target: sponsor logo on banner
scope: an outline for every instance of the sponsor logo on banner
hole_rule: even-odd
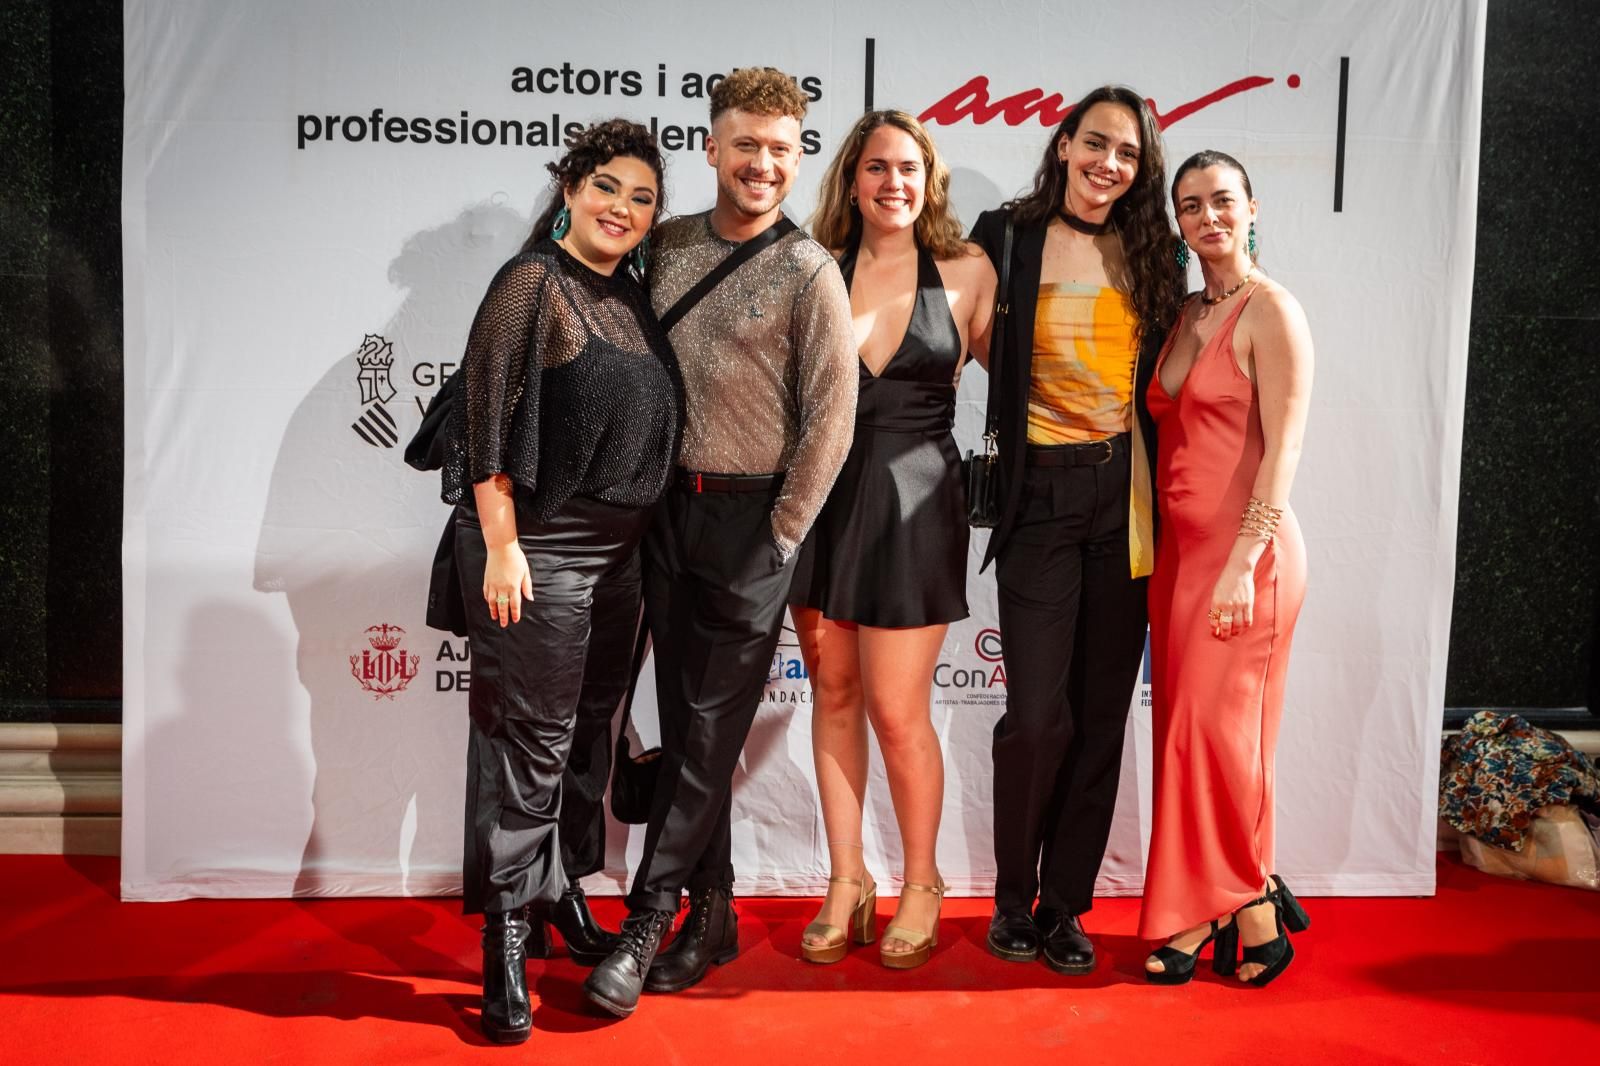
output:
[[[406,688],[417,675],[421,656],[409,653],[402,645],[406,631],[400,626],[385,623],[368,627],[365,634],[370,647],[349,656],[351,672],[363,689],[377,699],[392,699]]]
[[[970,649],[950,660],[940,660],[934,671],[934,699],[936,703],[987,707],[1004,706],[1007,681],[1003,661],[1001,639],[998,628],[983,628],[975,635]]]
[[[765,702],[777,704],[811,703],[812,699],[809,676],[800,653],[798,637],[792,626],[784,624],[769,668]]]
[[[393,344],[380,335],[369,334],[364,337],[356,356],[358,367],[357,381],[360,387],[362,413],[350,427],[361,440],[374,447],[393,448],[398,441],[398,425],[386,406],[398,395],[389,375],[394,361]]]

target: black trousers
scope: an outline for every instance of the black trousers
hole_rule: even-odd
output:
[[[1027,467],[1017,523],[997,557],[998,611],[1007,681],[1007,706],[994,731],[994,835],[997,873],[996,908],[1009,913],[1029,913],[1037,897],[1039,907],[1075,916],[1092,908],[1094,883],[1105,852],[1117,794],[1126,722],[1142,656],[1147,621],[1146,579],[1131,579],[1128,552],[1129,458],[1124,436],[1106,464],[1070,467]]]
[[[475,512],[458,507],[455,544],[471,645],[470,723],[466,788],[463,876],[465,913],[505,912],[528,903],[556,901],[565,887],[560,828],[562,785],[583,696],[594,618],[595,590],[626,577],[649,516],[646,510],[619,507],[586,498],[573,498],[551,520],[540,522],[518,512],[518,540],[532,571],[534,598],[523,602],[521,620],[503,628],[491,618],[480,593],[488,555]],[[605,633],[597,645],[625,647],[615,671],[626,677],[633,626],[631,616],[622,623],[623,636]]]
[[[731,781],[770,671],[792,577],[793,561],[781,562],[769,526],[778,489],[728,495],[669,489],[644,540],[644,595],[654,648],[663,760],[641,858],[627,902],[631,909],[676,910],[682,891],[734,884],[731,850]]]
[[[638,551],[633,551],[620,567],[606,574],[593,590],[590,635],[570,754],[562,779],[559,830],[562,862],[569,882],[601,870],[605,862],[605,829],[604,801],[612,766],[615,740],[610,725],[627,691],[641,599],[641,575]]]

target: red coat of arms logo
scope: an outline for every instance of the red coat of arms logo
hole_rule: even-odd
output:
[[[397,625],[381,624],[367,628],[365,635],[371,647],[349,657],[352,674],[375,700],[383,698],[392,699],[405,688],[417,674],[420,655],[410,654],[400,645],[406,631]]]

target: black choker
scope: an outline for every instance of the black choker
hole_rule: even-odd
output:
[[[1105,232],[1109,224],[1109,214],[1107,221],[1096,224],[1087,222],[1082,219],[1063,210],[1057,210],[1057,217],[1070,228],[1080,233],[1091,236],[1098,236]]]

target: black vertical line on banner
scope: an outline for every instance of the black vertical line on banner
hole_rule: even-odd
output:
[[[874,106],[874,75],[875,53],[875,38],[866,38],[865,43],[865,88],[864,111],[872,111]]]
[[[1335,213],[1342,212],[1344,181],[1345,154],[1349,68],[1349,56],[1341,57],[1336,142],[1336,154],[1333,209]]]

